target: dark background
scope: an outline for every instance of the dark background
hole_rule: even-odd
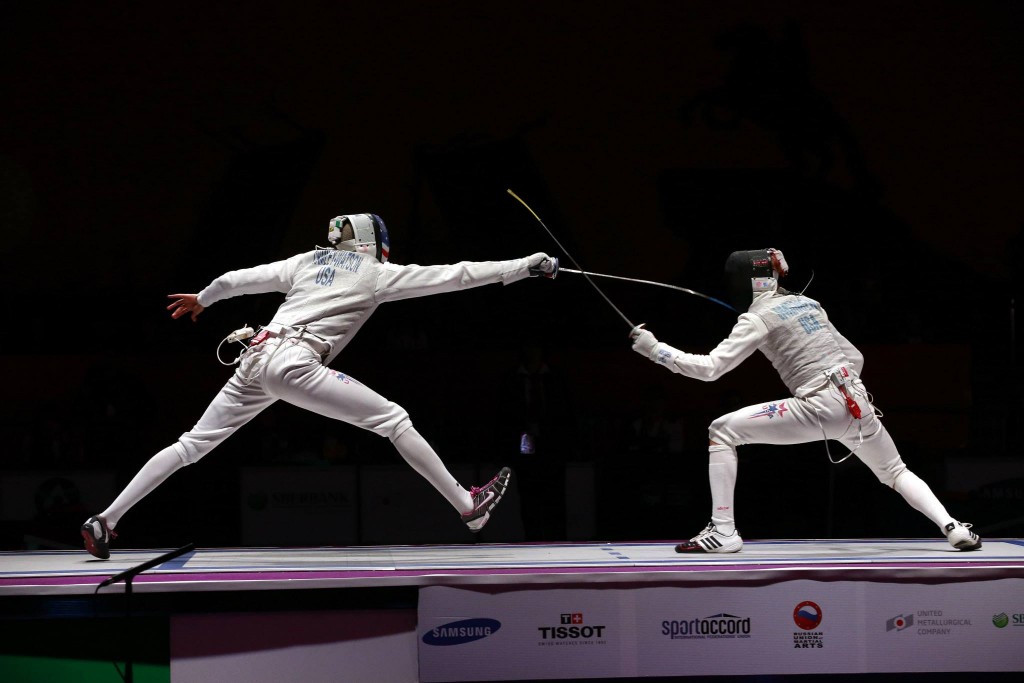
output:
[[[230,373],[212,357],[218,340],[234,328],[268,321],[280,299],[270,295],[223,301],[193,324],[168,318],[165,294],[199,290],[221,272],[283,258],[326,242],[327,219],[341,213],[376,212],[390,225],[394,263],[511,259],[538,251],[565,256],[505,188],[522,195],[586,269],[721,293],[721,267],[729,251],[774,246],[784,250],[793,269],[788,285],[821,300],[837,327],[867,354],[865,377],[908,464],[936,489],[953,514],[991,536],[1021,536],[1020,396],[1012,304],[1020,282],[1024,27],[1014,3],[624,3],[275,3],[250,1],[106,7],[76,3],[11,3],[0,11],[0,251],[4,314],[1,473],[114,471],[121,487],[150,456],[191,426]],[[628,327],[579,276],[565,274],[553,282],[536,280],[384,306],[334,363],[404,406],[447,463],[503,462],[517,468],[527,540],[563,540],[562,471],[569,462],[593,463],[597,496],[595,538],[615,540],[689,538],[707,521],[706,424],[725,411],[786,396],[786,390],[760,355],[714,385],[672,375],[629,351]],[[277,404],[197,466],[182,471],[132,510],[120,525],[128,546],[239,544],[238,468],[243,465],[402,464],[386,440]],[[739,526],[746,538],[938,535],[935,529],[853,459],[834,467],[817,443],[787,448],[743,447],[737,496]],[[735,316],[703,300],[643,285],[600,283],[624,313],[679,348],[706,353],[728,333]],[[30,537],[75,545],[87,493],[62,483],[39,493],[35,519],[2,521],[2,547],[21,548]],[[525,416],[517,370],[522,358],[546,361],[547,403],[540,415]],[[543,424],[536,455],[521,457],[517,448],[526,419]]]

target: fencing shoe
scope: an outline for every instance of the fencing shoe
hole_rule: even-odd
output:
[[[462,520],[472,532],[479,532],[489,520],[491,510],[500,502],[506,490],[512,471],[506,466],[489,482],[481,487],[472,487],[470,491],[474,506],[472,510],[461,515]]]
[[[962,523],[954,520],[944,526],[944,531],[950,544],[954,547],[962,551],[968,551],[977,550],[982,547],[982,541],[980,537],[971,530],[972,524],[968,523]]]
[[[739,552],[743,546],[743,541],[737,529],[730,535],[726,535],[718,531],[713,523],[709,523],[706,528],[696,536],[675,546],[676,553],[732,553]]]
[[[109,559],[109,543],[111,539],[116,538],[117,534],[109,529],[103,517],[93,515],[81,527],[81,532],[86,550],[94,556],[100,559]]]

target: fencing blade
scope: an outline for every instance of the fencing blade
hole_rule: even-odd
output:
[[[702,298],[724,307],[731,311],[736,312],[735,308],[727,303],[718,299],[691,289],[659,282],[592,272],[560,267],[559,272],[563,273],[565,272],[582,275],[588,278],[593,277],[603,278],[655,286],[670,289]]]
[[[590,278],[588,273],[582,270],[582,267],[578,263],[559,241],[538,215],[530,206],[510,189],[506,189],[508,193],[528,210],[560,249],[579,270],[569,270],[569,272],[581,274],[597,292],[630,327],[631,330],[636,327]],[[559,269],[564,271],[567,269],[561,268]]]

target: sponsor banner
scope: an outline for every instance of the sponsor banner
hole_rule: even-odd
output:
[[[1024,579],[1003,579],[994,581],[933,585],[870,584],[864,629],[871,658],[865,662],[864,672],[892,672],[902,663],[905,671],[1024,671]]]
[[[931,585],[840,581],[834,582],[790,581],[759,587],[659,587],[628,589],[531,589],[492,594],[446,587],[426,587],[420,593],[418,639],[421,681],[447,681],[719,675],[756,675],[978,671],[978,661],[984,661],[985,671],[1024,671],[1024,578]]]
[[[637,668],[640,676],[797,674],[859,672],[863,649],[863,638],[860,632],[860,617],[863,584],[850,582],[825,583],[810,581],[791,581],[761,587],[659,587],[632,591],[635,600]]]
[[[419,606],[418,643],[421,681],[482,681],[560,677],[591,678],[626,677],[635,675],[636,653],[621,650],[635,648],[635,635],[622,631],[622,624],[632,623],[630,592],[626,591],[561,589],[516,591],[498,594],[489,594],[432,585],[420,591]]]

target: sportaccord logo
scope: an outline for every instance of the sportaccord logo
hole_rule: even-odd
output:
[[[432,629],[423,635],[422,642],[428,645],[437,646],[450,646],[473,642],[491,636],[501,628],[501,623],[497,620],[486,618],[473,618],[448,623]]]
[[[727,639],[750,638],[751,628],[751,618],[722,613],[708,617],[683,620],[665,620],[661,622],[662,634],[672,639]]]

